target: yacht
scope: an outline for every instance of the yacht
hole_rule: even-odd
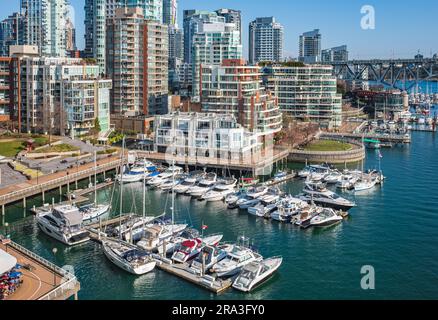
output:
[[[286,171],[282,171],[278,172],[274,175],[273,180],[275,183],[279,183],[284,182],[288,179],[288,172]]]
[[[298,215],[293,216],[291,220],[291,223],[301,227],[301,228],[305,229],[310,223],[311,219],[320,213],[324,210],[324,208],[317,206],[313,205],[305,209],[298,213]]]
[[[85,205],[80,207],[79,210],[83,216],[83,222],[86,223],[90,223],[97,220],[102,216],[108,213],[110,209],[110,205],[100,204],[88,204],[90,205]]]
[[[188,240],[192,240],[200,237],[200,233],[196,229],[188,228],[184,230],[179,234],[175,235],[163,241],[162,245],[158,245],[158,253],[165,256],[168,254],[173,254],[175,250],[177,250],[180,244],[185,241]]]
[[[243,210],[249,209],[251,207],[258,205],[261,201],[261,199],[259,198],[254,198],[247,195],[245,195],[236,202],[236,206]]]
[[[162,245],[164,241],[180,233],[187,228],[187,224],[165,224],[161,225],[155,224],[153,225],[148,225],[144,228],[139,230],[133,238],[134,241],[140,239],[137,243],[138,247],[150,252],[158,251],[158,247]]]
[[[118,267],[132,274],[138,275],[142,275],[147,273],[153,270],[156,265],[156,261],[152,259],[146,251],[140,250],[135,246],[123,241],[119,240],[112,240],[106,239],[102,241],[103,249],[105,256]]]
[[[356,206],[354,203],[346,199],[327,189],[323,184],[319,183],[316,184],[312,183],[306,183],[303,192],[305,193],[299,198],[309,203],[314,202],[315,204],[340,210],[347,211]]]
[[[206,175],[204,171],[197,171],[195,172],[191,172],[188,177],[174,188],[174,191],[178,194],[183,194],[185,193]]]
[[[187,175],[186,174],[182,174],[177,176],[176,176],[173,178],[165,180],[161,185],[160,183],[157,187],[161,190],[164,191],[168,191],[175,188],[184,181],[187,177]]]
[[[230,277],[239,273],[244,266],[252,262],[256,261],[260,261],[264,258],[262,256],[246,246],[234,245],[231,251],[227,254],[226,258],[221,261],[217,263],[211,268],[211,272],[215,273],[219,277]]]
[[[265,260],[252,262],[244,266],[242,270],[238,276],[234,281],[232,286],[236,289],[245,292],[249,292],[262,283],[272,275],[279,268],[282,263],[283,259],[282,257],[273,257]]]
[[[277,221],[281,222],[285,222],[289,223],[292,219],[293,216],[299,213],[303,210],[309,207],[308,203],[297,198],[289,197],[282,200],[277,206],[277,210],[271,213],[270,218]]]
[[[252,187],[248,189],[246,193],[249,197],[256,198],[263,196],[268,192],[268,187],[266,186],[260,186],[256,187]]]
[[[358,192],[371,189],[377,184],[377,179],[376,179],[371,176],[367,176],[369,177],[364,177],[360,179],[354,185],[354,189],[357,193]]]
[[[278,207],[279,202],[269,204],[262,201],[260,203],[253,207],[248,208],[248,213],[259,217],[265,217],[270,216],[272,212],[276,211]]]
[[[276,187],[269,187],[266,194],[258,198],[262,201],[267,204],[271,204],[277,202],[280,198],[282,195],[282,193],[280,189]]]
[[[235,192],[235,188],[237,183],[237,179],[233,178],[231,179],[223,180],[219,182],[209,191],[203,195],[201,197],[202,200],[206,200],[208,202],[220,201],[224,200],[226,196]]]
[[[222,240],[223,236],[222,233],[218,235],[214,235],[203,238],[196,238],[191,240],[187,240],[181,243],[177,251],[174,252],[171,259],[177,263],[184,263],[193,259],[197,256],[206,245],[215,246]]]
[[[183,169],[180,167],[174,166],[171,166],[163,172],[148,181],[147,184],[148,185],[152,187],[156,187],[163,183],[174,176],[182,173]]]
[[[85,242],[89,240],[89,232],[84,229],[83,224],[83,216],[77,207],[69,205],[62,206],[57,206],[50,210],[39,213],[36,216],[36,220],[39,227],[44,233],[65,244],[71,246]]]
[[[187,194],[195,198],[200,197],[210,190],[216,183],[217,181],[217,175],[214,173],[208,173],[205,177],[205,178],[201,180],[198,184],[188,189]]]
[[[344,219],[340,216],[338,216],[334,210],[329,208],[324,208],[324,210],[323,211],[312,218],[309,223],[309,227],[325,227],[333,225],[338,223],[342,221]],[[302,227],[306,228],[306,223]]]
[[[229,244],[223,244],[225,245],[214,246],[208,245],[204,246],[199,255],[191,262],[190,269],[194,271],[194,272],[198,274],[205,273],[215,264],[226,258],[227,254],[232,251],[233,246]]]
[[[242,190],[240,190],[236,192],[228,195],[225,199],[225,203],[227,204],[227,208],[229,209],[233,209],[238,208],[237,201],[241,199],[246,196],[246,191]]]
[[[114,237],[123,239],[129,241],[138,231],[141,227],[151,223],[155,220],[155,217],[142,217],[130,214],[132,215],[128,220],[121,224],[115,227],[107,233]]]
[[[343,176],[341,172],[337,171],[331,171],[330,173],[326,175],[323,179],[323,183],[324,182],[328,184],[336,184],[340,182],[341,181]]]
[[[348,190],[354,188],[354,184],[357,182],[358,178],[358,174],[355,172],[353,173],[344,173],[342,176],[341,180],[336,183],[336,187],[340,189]]]

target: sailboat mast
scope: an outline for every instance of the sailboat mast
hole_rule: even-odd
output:
[[[122,224],[121,222],[123,202],[123,184],[124,164],[124,155],[125,141],[125,137],[123,137],[122,144],[121,164],[120,173],[120,196],[119,219],[119,235],[120,241],[122,238]]]
[[[95,164],[94,169],[94,199],[95,207],[97,204],[97,154],[95,150],[94,153],[94,160]]]
[[[146,189],[145,191],[146,185],[146,164],[144,160],[143,162],[143,184],[142,188],[143,202],[142,214],[143,218],[143,230],[145,227],[145,207]]]
[[[175,160],[173,158],[172,165],[172,200],[171,204],[172,206],[171,210],[172,216],[172,226],[174,223],[174,204],[175,200],[174,193],[175,175],[175,167],[174,169],[175,164]]]

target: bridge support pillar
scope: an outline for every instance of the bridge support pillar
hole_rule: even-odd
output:
[[[45,192],[46,191],[42,190],[42,196],[43,206],[45,202]]]
[[[78,189],[78,181],[76,178],[75,183],[75,189]]]
[[[106,179],[106,170],[104,170],[103,173],[103,178],[105,182]]]
[[[61,197],[62,193],[62,185],[60,185],[59,188],[59,194]]]
[[[3,204],[2,206],[1,213],[4,218],[5,215],[5,205]]]
[[[67,185],[67,193],[70,193],[70,187],[68,182]]]
[[[24,197],[23,200],[23,208],[26,209],[26,197]]]

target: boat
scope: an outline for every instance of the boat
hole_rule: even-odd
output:
[[[119,240],[114,240],[106,239],[102,241],[103,250],[106,257],[117,266],[122,269],[132,274],[137,275],[142,275],[152,271],[156,265],[156,261],[150,257],[148,253],[144,250],[140,250],[135,246],[123,241]]]
[[[329,184],[335,184],[339,183],[342,179],[343,176],[341,172],[337,171],[331,171],[330,173],[326,175],[323,179],[323,182]]]
[[[227,208],[229,209],[233,209],[238,208],[237,201],[242,198],[246,196],[246,191],[244,190],[240,190],[236,192],[230,194],[225,197],[225,203],[227,204]]]
[[[196,185],[188,189],[187,194],[195,198],[201,197],[203,195],[207,192],[215,185],[217,181],[217,177],[216,173],[211,172],[206,175],[204,179],[203,179]]]
[[[288,172],[286,171],[282,171],[278,172],[274,175],[273,180],[274,183],[279,183],[287,181],[288,177]]]
[[[293,216],[297,214],[303,210],[309,207],[309,204],[306,202],[297,198],[292,197],[288,197],[283,199],[277,206],[277,210],[273,211],[270,216],[271,219],[281,222],[287,223],[291,222]]]
[[[248,213],[252,215],[254,215],[258,217],[265,217],[270,216],[272,212],[276,211],[278,207],[279,202],[269,204],[262,201],[255,206],[248,208]]]
[[[147,182],[147,185],[151,187],[156,187],[163,183],[174,176],[175,175],[181,174],[184,170],[180,167],[172,165],[163,172],[151,179]]]
[[[347,211],[356,206],[354,203],[346,199],[327,189],[324,184],[320,183],[306,183],[303,190],[304,194],[300,196],[300,199],[305,201],[309,203],[313,202],[318,205],[325,207],[329,207],[334,209],[339,210]]]
[[[252,291],[256,286],[262,283],[277,271],[282,263],[283,259],[282,257],[274,257],[259,261],[255,261],[248,264],[243,267],[240,273],[231,286],[239,291],[248,292]]]
[[[41,212],[36,215],[36,221],[39,228],[47,235],[69,246],[80,244],[89,240],[89,232],[83,228],[83,215],[76,206],[68,205],[54,206],[51,210]]]
[[[164,191],[168,191],[175,188],[184,181],[187,177],[187,175],[185,174],[181,174],[176,176],[174,177],[176,178],[165,180],[161,185],[160,183],[157,187],[161,190]]]
[[[357,193],[358,192],[371,189],[377,184],[377,180],[374,178],[370,176],[366,177],[364,177],[362,178],[354,184],[354,189]]]
[[[173,254],[173,253],[179,246],[183,241],[195,239],[200,237],[200,234],[198,230],[190,228],[188,228],[184,230],[179,234],[164,240],[161,245],[158,246],[158,253],[161,255]]]
[[[140,240],[136,243],[138,247],[150,252],[157,251],[159,246],[167,239],[171,238],[171,237],[180,233],[187,228],[187,224],[164,224],[162,225],[155,224],[151,225],[148,225],[144,228],[139,229],[133,236],[133,241]]]
[[[340,189],[347,190],[353,189],[355,184],[359,178],[358,173],[354,172],[350,173],[351,172],[347,172],[343,173],[341,180],[336,183],[336,187]]]
[[[225,259],[228,254],[232,250],[233,246],[229,244],[220,245],[216,246],[207,245],[203,247],[200,254],[191,262],[190,267],[191,270],[198,274],[204,274],[214,265],[224,259]]]
[[[252,187],[247,189],[246,193],[249,197],[253,198],[257,198],[263,196],[267,193],[269,188],[266,186],[258,186],[256,187]]]
[[[323,207],[315,206],[317,205],[313,205],[303,210],[296,215],[292,217],[291,222],[293,224],[303,228],[304,229],[310,224],[310,220],[317,215],[323,211],[324,209]]]
[[[173,254],[171,259],[177,263],[184,263],[193,259],[197,256],[206,245],[215,246],[222,240],[223,236],[222,234],[217,234],[219,235],[214,235],[203,238],[197,238],[190,240],[183,241],[180,245],[178,249]]]
[[[260,261],[264,258],[262,256],[251,249],[247,247],[238,245],[234,245],[231,251],[227,255],[224,259],[217,263],[211,268],[211,272],[215,273],[219,277],[230,277],[235,275],[239,273],[244,266],[252,262],[256,261]]]
[[[209,202],[220,201],[224,200],[226,196],[235,192],[235,187],[237,183],[237,179],[234,178],[230,179],[222,180],[215,185],[212,189],[203,195],[202,194],[201,199],[206,201]]]
[[[324,208],[323,211],[314,216],[309,222],[309,224],[302,224],[301,226],[302,228],[311,227],[326,227],[331,226],[335,224],[337,224],[343,220],[342,216],[337,215],[335,211],[333,209],[329,208]]]
[[[281,190],[277,187],[271,187],[267,190],[266,194],[257,198],[259,199],[263,202],[267,204],[271,204],[277,202],[280,198],[282,195],[282,194]]]
[[[81,206],[79,209],[83,216],[83,223],[90,223],[96,220],[100,217],[108,213],[109,213],[111,206],[108,204],[98,204],[97,197],[97,154],[95,151],[94,156],[94,164],[95,162],[94,169],[94,202],[93,204]]]
[[[243,210],[245,210],[258,204],[262,201],[260,198],[254,198],[247,195],[245,195],[245,196],[241,198],[236,202],[236,206]]]
[[[183,194],[185,193],[205,176],[205,172],[203,171],[194,171],[196,172],[191,172],[188,177],[185,178],[181,183],[176,186],[175,185],[174,191],[178,194]]]
[[[323,164],[321,165],[310,165],[305,167],[305,168],[298,172],[298,177],[303,178],[310,178],[314,180],[320,181],[326,174],[328,174],[331,169],[329,165],[327,164]]]

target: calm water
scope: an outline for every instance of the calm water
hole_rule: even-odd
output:
[[[387,180],[383,186],[361,195],[345,194],[357,202],[358,207],[352,210],[350,219],[335,227],[323,230],[300,230],[295,227],[255,218],[237,210],[227,211],[222,203],[209,204],[192,201],[186,197],[176,197],[177,219],[186,221],[196,227],[207,224],[209,233],[224,232],[224,240],[233,241],[242,233],[251,238],[265,257],[280,255],[284,256],[284,262],[275,277],[251,294],[242,294],[232,290],[217,296],[170,275],[157,270],[144,276],[136,277],[125,273],[110,263],[104,256],[99,245],[91,242],[78,247],[68,248],[50,239],[33,226],[11,234],[14,240],[59,265],[73,265],[81,284],[80,299],[341,299],[408,299],[438,298],[438,195],[436,191],[438,174],[438,143],[435,135],[430,133],[413,132],[413,145],[384,150],[382,165]],[[141,184],[132,184],[125,188],[125,212],[132,211],[141,212]],[[157,191],[149,191],[148,196],[147,213],[155,215],[169,207],[170,197]],[[373,265],[376,272],[376,291],[365,291],[360,288],[360,270],[363,265]],[[17,220],[24,215],[19,205],[8,208],[8,220]],[[377,168],[377,157],[373,150],[368,152],[365,168]],[[302,182],[292,182],[282,188],[293,193],[298,193],[302,187]],[[111,189],[99,191],[99,198],[103,200],[110,197]],[[52,251],[54,247],[59,248],[55,257]],[[34,202],[37,206],[41,201],[35,198]]]

